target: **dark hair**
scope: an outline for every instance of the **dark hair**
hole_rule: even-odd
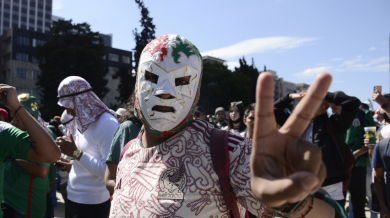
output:
[[[257,104],[253,103],[249,105],[248,105],[246,109],[245,108],[244,118],[247,118],[249,116],[250,112],[255,110],[255,105]]]
[[[135,109],[135,105],[136,91],[133,91],[128,100],[126,104],[126,110],[124,114],[120,117],[118,121],[120,125],[121,124],[128,120],[133,120],[137,126],[142,126],[142,123],[137,119],[136,118],[134,114]]]
[[[55,127],[57,129],[59,125],[57,121],[53,119],[49,122],[49,125],[51,125]]]
[[[369,108],[368,104],[364,103],[362,103],[361,102],[360,107],[364,109],[369,110]]]
[[[381,114],[383,113],[379,113],[379,114],[387,123],[390,119],[389,116],[388,118],[386,111],[385,113]]]
[[[245,130],[246,126],[244,122],[243,121],[244,113],[244,109],[242,103],[240,104],[234,104],[229,107],[228,116],[228,130],[231,130],[233,128],[233,124],[231,119],[230,117],[230,113],[233,107],[236,106],[237,106],[239,113],[240,117],[239,118],[239,124],[240,122],[239,131],[241,132]]]
[[[388,101],[390,101],[390,93],[386,93],[388,94],[383,94],[384,98]]]

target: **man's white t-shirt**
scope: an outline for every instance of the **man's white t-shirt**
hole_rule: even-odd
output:
[[[106,112],[101,115],[97,121],[89,125],[87,130],[82,134],[78,131],[73,136],[76,146],[84,152],[79,161],[75,160],[69,174],[67,190],[68,194],[68,199],[74,202],[84,204],[99,204],[109,200],[110,195],[105,185],[104,176],[106,168],[106,158],[108,154],[113,136],[118,126],[118,120],[111,114]]]

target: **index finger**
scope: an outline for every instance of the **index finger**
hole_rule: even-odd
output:
[[[267,136],[276,130],[276,123],[274,115],[273,104],[274,100],[273,96],[274,92],[274,79],[272,75],[267,72],[263,72],[265,73],[261,73],[258,79],[256,89],[256,98],[255,115],[254,134],[254,138],[259,138]]]
[[[282,132],[287,132],[291,136],[295,138],[300,138],[303,133],[306,129],[309,123],[314,116],[324,99],[328,89],[331,83],[332,79],[331,75],[327,73],[320,73],[310,87],[306,95],[300,102],[280,130]]]

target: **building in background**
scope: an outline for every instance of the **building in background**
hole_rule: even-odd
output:
[[[274,78],[274,101],[275,101],[284,96],[291,93],[298,93],[305,90],[308,90],[309,86],[308,84],[302,83],[296,84],[291,82],[285,81],[277,76],[277,72],[269,69],[267,70],[265,67],[264,71],[258,73],[261,73],[265,71],[266,71],[272,74]],[[295,106],[296,104],[298,102],[295,102]]]
[[[225,60],[220,59],[215,57],[209,56],[206,55],[205,57],[204,55],[202,59],[204,63],[208,63],[213,64],[215,63],[224,64]]]
[[[48,33],[51,25],[52,13],[52,0],[0,0],[0,13],[0,34],[3,34],[13,27],[43,33]]]
[[[41,73],[39,66],[39,61],[34,57],[35,51],[37,45],[42,45],[50,38],[49,34],[17,28],[11,28],[4,34],[0,36],[0,49],[1,53],[0,66],[0,83],[8,84],[16,87],[18,94],[27,92],[39,98],[39,91],[35,85],[37,78]]]
[[[48,34],[17,28],[11,28],[4,34],[0,36],[0,83],[3,83],[11,85],[17,88],[18,93],[23,93],[28,92],[39,98],[41,98],[39,94],[40,92],[35,85],[38,77],[41,73],[38,60],[34,56],[37,45],[43,45],[51,36]],[[131,74],[132,68],[132,52],[106,46],[106,54],[104,58],[106,62],[107,75],[105,76],[108,81],[107,86],[110,90],[102,100],[108,105],[117,105],[120,103],[114,98],[120,95],[117,90],[120,78],[115,79],[111,78],[120,67],[126,67]]]
[[[108,71],[106,78],[108,81],[107,86],[110,90],[102,100],[106,105],[110,106],[119,105],[119,102],[114,98],[119,96],[119,92],[117,90],[119,83],[119,78],[113,80],[112,76],[122,67],[128,70],[128,74],[132,74],[132,52],[115,48],[106,45],[106,53],[105,58]],[[129,87],[129,89],[134,89],[134,87]],[[124,104],[119,106],[124,107]],[[117,108],[112,108],[115,109]]]

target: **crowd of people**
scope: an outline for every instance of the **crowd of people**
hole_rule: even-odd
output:
[[[12,112],[0,109],[0,199],[2,203],[0,218],[16,218],[23,217],[54,218],[53,204],[57,189],[65,200],[65,218],[165,217],[346,217],[344,209],[347,190],[351,195],[354,218],[365,217],[366,189],[365,177],[371,162],[373,167],[372,210],[384,217],[390,217],[387,204],[390,190],[384,181],[388,154],[380,155],[379,144],[390,137],[389,112],[390,96],[375,92],[372,97],[382,107],[373,114],[357,98],[341,92],[327,92],[332,78],[328,73],[320,74],[307,91],[288,94],[273,103],[273,76],[264,72],[258,77],[256,102],[232,102],[226,112],[223,105],[215,109],[214,115],[208,115],[204,107],[197,105],[202,75],[202,58],[197,48],[186,39],[178,35],[165,35],[154,40],[145,47],[140,58],[135,89],[124,108],[114,111],[109,109],[93,91],[93,87],[85,79],[75,76],[66,77],[58,86],[58,105],[64,108],[63,114],[45,123],[39,112],[40,101],[29,93],[18,94],[16,88],[0,83],[1,102]],[[365,127],[377,126],[377,146],[365,138]],[[288,109],[293,101],[300,101],[292,112]],[[7,123],[9,115],[13,121]]]

